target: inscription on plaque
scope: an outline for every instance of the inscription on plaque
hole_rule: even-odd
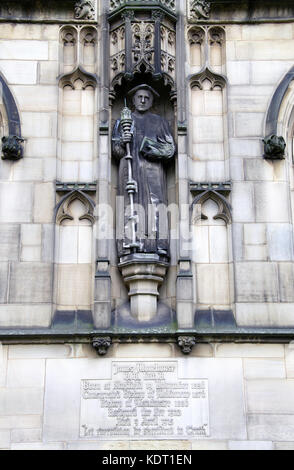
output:
[[[208,379],[178,378],[178,363],[174,361],[156,361],[118,362],[112,361],[112,376],[110,380],[100,379],[81,380],[81,406],[80,437],[91,439],[114,439],[129,438],[133,439],[166,438],[172,439],[209,437],[209,429]]]

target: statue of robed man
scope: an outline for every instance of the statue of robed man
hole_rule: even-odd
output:
[[[173,158],[175,151],[175,144],[167,121],[162,117],[150,112],[154,97],[159,97],[156,91],[148,85],[144,84],[136,87],[128,93],[132,97],[135,110],[132,114],[132,126],[129,133],[123,130],[120,119],[115,122],[112,138],[112,148],[113,156],[119,160],[118,195],[123,196],[124,204],[123,217],[121,217],[120,227],[117,227],[118,257],[131,253],[133,249],[129,247],[131,238],[130,227],[129,191],[133,189],[136,218],[136,236],[138,243],[137,252],[146,253],[156,253],[163,256],[169,257],[169,244],[167,214],[167,195],[165,165]],[[126,156],[126,144],[130,144],[130,152],[132,156],[132,182],[128,177],[128,166]]]

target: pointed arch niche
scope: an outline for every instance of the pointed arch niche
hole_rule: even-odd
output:
[[[209,68],[205,68],[203,71],[190,77],[190,98],[191,108],[189,119],[190,132],[189,149],[190,147],[189,171],[192,181],[202,182],[205,181],[224,181],[229,179],[228,150],[227,125],[227,108],[226,85],[226,78],[221,75],[213,73]]]
[[[97,84],[96,65],[97,32],[96,28],[90,26],[82,27],[67,26],[60,29],[60,56],[59,101],[58,158],[57,179],[64,182],[89,182],[95,180],[96,176],[97,139],[95,130],[97,123]]]
[[[55,259],[55,302],[57,311],[91,311],[93,302],[94,264],[93,230],[94,218],[94,203],[92,199],[80,190],[74,190],[63,196],[56,208]]]
[[[95,134],[96,122],[96,86],[97,82],[95,76],[87,73],[79,67],[73,73],[64,75],[60,81],[60,105],[59,128],[58,179],[64,182],[82,181],[87,182],[93,181],[95,177],[94,157],[97,153],[96,148],[97,143]]]
[[[192,260],[196,283],[196,310],[200,311],[223,310],[227,311],[231,309],[234,297],[233,284],[233,267],[231,237],[231,209],[230,205],[224,196],[212,190],[208,190],[201,193],[194,198],[192,205],[191,221],[192,237]]]

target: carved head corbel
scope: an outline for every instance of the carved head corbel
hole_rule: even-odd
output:
[[[18,160],[22,158],[23,156],[23,148],[21,144],[24,142],[24,139],[18,136],[14,135],[9,135],[11,136],[6,136],[2,137],[2,154],[3,152],[2,159],[5,160]]]

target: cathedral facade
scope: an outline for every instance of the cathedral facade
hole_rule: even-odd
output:
[[[259,450],[294,450],[294,70],[294,7],[289,1],[181,0],[22,0],[2,0],[0,12],[0,449],[64,450],[68,449]]]

